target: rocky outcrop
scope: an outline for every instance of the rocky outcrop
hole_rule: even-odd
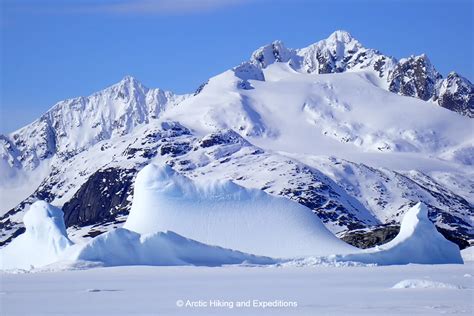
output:
[[[387,224],[389,225],[382,225],[374,227],[347,231],[339,234],[339,237],[346,242],[356,247],[364,249],[370,248],[387,243],[395,238],[400,230],[400,225]],[[459,249],[463,249],[470,247],[470,243],[454,231],[441,228],[442,227],[436,227],[438,231],[448,240],[458,245]]]
[[[461,76],[455,72],[451,72],[447,77],[447,78],[440,81],[435,98],[436,102],[442,107],[472,118],[474,117],[474,86],[469,80]]]
[[[110,169],[100,170],[95,173],[87,180],[70,200],[64,204],[63,209],[66,226],[71,226],[76,225],[81,226],[90,225],[112,220],[119,214],[127,214],[130,206],[133,189],[133,180],[137,171],[121,169],[109,168]]]
[[[362,229],[358,229],[350,231],[345,232],[339,236],[343,240],[348,243],[356,247],[364,249],[374,247],[379,245],[384,244],[394,239],[398,233],[400,229],[400,225],[382,225],[377,227]]]
[[[389,91],[397,93],[406,96],[416,97],[425,101],[432,99],[435,95],[435,88],[437,83],[442,77],[433,66],[427,56],[423,54],[420,56],[413,56],[407,59],[400,60],[391,73],[388,78],[389,86]]]

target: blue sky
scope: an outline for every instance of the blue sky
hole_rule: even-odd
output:
[[[247,59],[253,50],[276,39],[282,40],[288,47],[300,48],[324,38],[337,29],[347,30],[367,47],[371,47],[398,58],[425,53],[444,76],[453,69],[473,81],[474,77],[473,55],[473,1],[469,0],[378,0],[337,0],[333,1],[311,0],[118,0],[94,1],[90,0],[1,0],[1,46],[0,133],[8,133],[36,119],[57,101],[75,96],[88,95],[118,81],[127,74],[133,75],[149,87],[157,87],[180,93],[191,92],[209,78]]]

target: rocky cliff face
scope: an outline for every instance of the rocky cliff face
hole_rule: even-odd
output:
[[[63,211],[65,215],[64,219],[67,227],[74,226],[84,226],[96,224],[103,222],[113,221],[119,215],[128,214],[131,204],[130,196],[132,195],[133,187],[133,178],[137,171],[135,170],[122,170],[118,168],[109,168],[104,170],[100,170],[90,176],[69,201],[64,204]]]
[[[391,72],[388,79],[389,83],[389,91],[397,93],[406,96],[415,97],[427,101],[433,98],[436,94],[436,85],[442,77],[433,66],[426,55],[422,55],[400,60]]]
[[[447,77],[439,82],[435,96],[435,101],[441,106],[450,110],[472,118],[474,117],[474,86],[469,80],[461,76],[455,72],[451,72]]]

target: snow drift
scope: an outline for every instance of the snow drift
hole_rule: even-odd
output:
[[[230,181],[194,181],[177,173],[167,165],[159,166],[151,164],[140,171],[136,178],[133,202],[129,216],[124,227],[142,234],[148,234],[160,231],[170,230],[187,237],[204,243],[261,255],[276,257],[287,257],[349,253],[358,250],[334,236],[308,208],[284,198],[272,196],[260,190],[242,188]]]
[[[428,210],[426,205],[422,203],[418,203],[409,210],[404,216],[399,234],[391,241],[383,245],[353,254],[338,256],[338,260],[362,262],[363,263],[375,263],[381,265],[387,265],[417,263],[422,264],[431,264],[464,263],[457,245],[447,240],[437,230],[435,226],[428,218]]]
[[[474,246],[473,246],[466,248],[461,251],[461,255],[464,261],[474,261]]]
[[[0,269],[27,268],[31,268],[31,266],[41,266],[55,262],[59,259],[66,249],[72,245],[72,242],[68,239],[63,217],[63,212],[59,209],[43,201],[38,201],[30,206],[23,219],[26,231],[11,242],[7,247],[0,249]]]
[[[107,266],[136,265],[149,265],[166,266],[185,265],[208,266],[219,266],[225,264],[240,264],[244,262],[255,264],[270,264],[276,262],[270,258],[260,257],[219,247],[211,246],[188,239],[170,231],[164,232],[159,232],[149,235],[141,235],[123,228],[119,228],[97,237],[92,240],[79,251],[73,258],[76,260],[99,262]]]
[[[434,281],[421,279],[406,279],[408,280],[403,280],[399,282],[392,287],[394,289],[428,289],[426,288],[433,289],[463,289],[463,287],[461,286],[448,283]]]

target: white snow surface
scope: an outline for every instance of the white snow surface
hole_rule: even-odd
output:
[[[272,196],[260,190],[244,188],[230,181],[194,181],[177,173],[170,166],[149,164],[139,172],[135,182],[133,202],[131,210],[124,227],[142,234],[148,234],[160,231],[170,230],[187,237],[204,243],[261,255],[276,257],[289,257],[315,255],[326,255],[352,252],[358,250],[334,236],[311,210],[297,203],[284,198]]]
[[[413,153],[429,156],[440,154],[462,144],[473,144],[472,132],[474,124],[469,118],[414,98],[400,96],[375,86],[371,80],[372,74],[365,71],[330,74],[307,74],[296,72],[287,63],[274,63],[263,69],[266,81],[250,80],[253,89],[240,89],[238,85],[239,79],[231,70],[211,78],[201,93],[185,101],[163,113],[163,118],[178,121],[198,132],[204,134],[220,129],[231,128],[262,148],[303,154],[332,155],[342,158],[351,159],[354,153],[373,153],[388,152]]]
[[[72,242],[68,239],[63,217],[63,212],[59,209],[43,201],[38,201],[30,206],[23,219],[26,231],[15,239],[6,247],[0,249],[0,269],[22,268],[27,269],[33,266],[41,266],[53,263],[59,260],[66,249],[72,245]]]
[[[466,248],[462,250],[461,249],[461,254],[464,261],[464,262],[469,261],[474,261],[474,246],[473,246]]]
[[[341,260],[346,260],[367,263],[376,263],[382,265],[418,263],[422,264],[464,263],[458,246],[444,238],[429,219],[426,205],[419,203],[414,206],[405,214],[401,224],[400,232],[393,240],[385,244],[353,254],[342,256]]]
[[[392,287],[394,289],[424,289],[428,288],[433,289],[462,289],[462,287],[458,285],[454,285],[452,284],[434,281],[430,280],[418,279],[406,279],[408,280],[403,280],[399,282]]]
[[[285,267],[257,267],[251,266],[199,267],[185,266],[163,267],[145,266],[96,268],[87,270],[33,273],[1,274],[2,286],[0,290],[0,314],[12,316],[35,315],[189,315],[246,315],[251,316],[272,315],[329,315],[342,316],[391,315],[395,316],[472,315],[474,311],[472,298],[474,294],[474,278],[463,276],[472,273],[474,265],[470,263],[465,265],[415,265],[368,267],[329,267],[325,266]],[[445,288],[390,289],[401,280],[424,280],[454,285],[464,288],[457,290]],[[297,302],[297,307],[252,307],[252,300]],[[200,302],[206,302],[208,306],[196,307],[177,307],[177,300]],[[211,300],[234,303],[233,309],[226,306],[209,306]],[[250,300],[250,307],[237,307],[236,302]]]
[[[170,231],[156,233],[148,235],[141,235],[123,228],[117,228],[93,239],[80,249],[72,258],[76,261],[82,261],[97,262],[106,266],[137,265],[171,266],[180,265],[211,266],[218,266],[226,264],[240,264],[244,263],[253,264],[272,264],[276,261],[268,258],[251,255],[240,252],[204,244],[183,237]]]

